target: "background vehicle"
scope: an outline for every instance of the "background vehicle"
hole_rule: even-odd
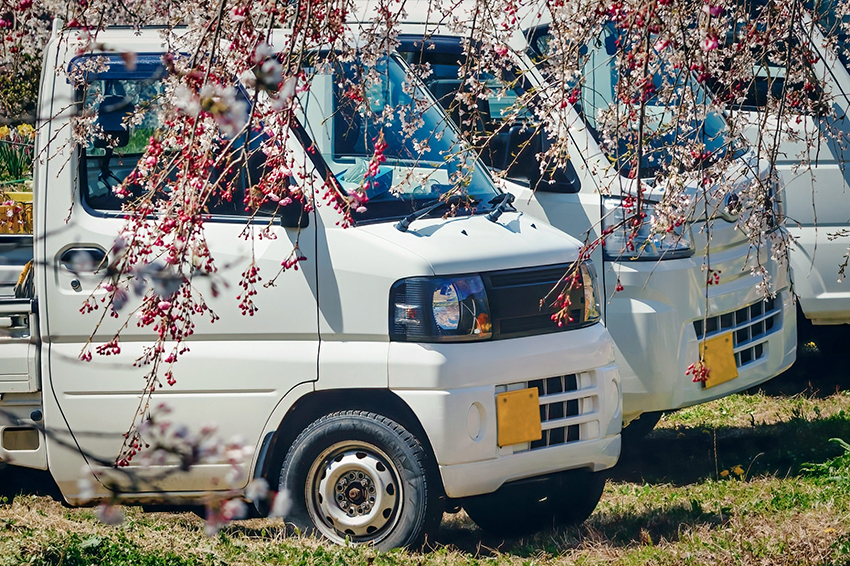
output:
[[[744,92],[744,100],[729,107],[730,114],[745,126],[744,133],[754,145],[761,144],[764,151],[771,151],[776,131],[781,130],[775,166],[786,181],[784,205],[788,230],[795,242],[790,254],[795,292],[799,298],[801,343],[814,339],[819,349],[832,356],[840,356],[850,336],[850,283],[839,271],[848,251],[847,231],[850,227],[850,185],[846,164],[849,155],[846,139],[850,130],[846,118],[850,105],[850,76],[848,72],[847,35],[834,16],[835,2],[818,3],[822,11],[817,23],[837,37],[837,51],[831,50],[820,29],[807,15],[797,25],[797,46],[802,39],[814,52],[807,79],[811,90],[803,92],[803,84],[786,84],[785,66],[765,58],[755,70],[753,79]],[[780,124],[775,116],[764,112],[771,97],[781,99],[784,94],[801,93],[822,107],[823,113],[796,110],[790,105],[784,106],[786,118]],[[761,6],[761,2],[749,2],[754,8]]]
[[[157,391],[155,398],[171,407],[170,420],[197,431],[213,417],[222,438],[240,437],[256,448],[236,489],[258,476],[291,493],[294,508],[287,520],[339,542],[371,543],[382,549],[418,544],[437,527],[444,508],[492,509],[509,493],[513,507],[493,520],[497,527],[508,522],[522,526],[585,518],[558,514],[565,502],[589,515],[602,493],[597,473],[614,465],[620,452],[621,392],[610,337],[598,317],[597,285],[591,267],[583,268],[574,303],[582,305],[576,323],[559,329],[539,307],[539,295],[556,283],[579,252],[576,241],[527,215],[506,210],[495,220],[486,218],[504,199],[481,167],[469,160],[467,195],[481,204],[448,220],[438,208],[422,212],[434,195],[417,193],[402,181],[412,169],[448,184],[448,164],[413,162],[402,152],[389,156],[380,175],[398,191],[372,195],[369,209],[354,212],[354,226],[344,230],[332,205],[306,210],[296,200],[275,213],[238,207],[262,163],[235,152],[232,199],[210,200],[204,234],[227,278],[257,264],[264,273],[275,273],[296,244],[307,259],[258,296],[259,311],[244,317],[232,297],[215,293],[212,277],[194,277],[192,284],[221,319],[215,325],[199,321],[188,352],[175,367],[177,384]],[[140,396],[140,371],[133,363],[156,334],[130,323],[122,334],[122,350],[80,362],[94,321],[79,314],[80,306],[106,276],[102,267],[116,258],[115,239],[125,225],[121,199],[110,189],[132,172],[144,149],[143,141],[160,125],[154,103],[161,94],[162,40],[157,31],[114,30],[99,33],[103,53],[75,56],[75,34],[55,35],[46,49],[36,151],[49,157],[36,165],[35,298],[0,300],[9,331],[0,341],[0,461],[50,471],[69,504],[86,501],[78,482],[81,466],[91,472],[98,500],[111,495],[102,479],[119,450]],[[306,102],[306,127],[294,123],[285,144],[294,157],[291,183],[311,198],[321,187],[336,187],[361,156],[313,104],[342,107],[331,69],[316,75]],[[166,496],[193,500],[230,487],[222,479],[233,466],[225,455],[175,475],[176,462],[128,469],[150,483],[121,484],[120,498],[129,502],[155,502]],[[97,109],[105,140],[71,152],[68,100]],[[379,75],[392,104],[404,104],[401,64],[392,57],[383,60]],[[93,346],[108,343],[125,320],[106,317],[95,333]],[[530,481],[561,486],[548,503],[520,487]],[[85,84],[74,89],[60,71],[81,71]],[[276,236],[247,240],[240,237],[247,225]],[[441,121],[439,106],[421,113],[426,125]],[[244,133],[230,145],[238,150],[255,142],[254,136]],[[131,43],[137,54],[131,67],[120,54]],[[132,296],[122,313],[132,313],[140,298]],[[139,110],[129,128],[123,119],[131,108]],[[442,144],[455,143],[453,130],[447,129]]]
[[[722,213],[693,214],[684,232],[669,238],[652,237],[650,245],[636,254],[622,251],[625,235],[620,230],[607,239],[607,245],[594,248],[590,257],[600,269],[605,291],[604,318],[614,340],[623,386],[625,423],[647,412],[636,434],[651,430],[662,412],[705,402],[757,385],[786,370],[796,359],[796,315],[787,266],[771,258],[770,238],[756,251],[737,227],[738,215],[722,214],[725,203],[705,204],[705,210]],[[591,93],[611,99],[613,71],[605,40],[589,50],[587,69],[596,69],[579,105],[569,110],[569,165],[554,176],[554,182],[540,182],[539,166],[535,156],[548,143],[544,134],[526,125],[533,113],[511,122],[501,113],[528,89],[546,92],[547,82],[526,55],[517,56],[509,84],[491,76],[475,77],[492,87],[492,96],[478,97],[475,123],[460,126],[477,128],[490,135],[482,158],[492,168],[506,171],[507,189],[517,196],[515,205],[582,240],[595,241],[607,226],[614,226],[623,214],[619,199],[602,197],[603,188],[620,187],[625,195],[636,183],[610,165],[609,156],[600,148],[594,128],[577,111],[582,106],[605,104],[603,99],[590,100]],[[401,26],[401,50],[412,65],[428,63],[430,73],[425,82],[455,120],[460,119],[455,94],[466,78],[458,75],[463,64],[462,39],[445,24],[422,24],[440,19],[428,15],[430,2],[406,3],[407,23]],[[694,383],[687,373],[688,366],[698,360],[701,340],[728,340],[733,343],[725,358],[734,357],[734,371],[718,372],[706,383]],[[533,52],[534,44],[545,44],[547,28],[539,19],[524,35],[517,35],[511,47],[517,53]],[[741,189],[759,173],[758,165],[749,157],[725,180]],[[765,301],[749,268],[764,265],[771,278],[775,297]],[[717,279],[708,281],[702,264],[711,244],[710,268]],[[469,5],[461,5],[452,13],[462,20]],[[370,2],[360,2],[361,14],[369,14]],[[642,229],[643,238],[649,237],[648,222]],[[663,158],[663,146],[653,157]]]

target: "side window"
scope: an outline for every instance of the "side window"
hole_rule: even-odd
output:
[[[81,158],[83,199],[88,206],[96,210],[119,211],[126,200],[115,195],[113,189],[122,183],[135,168],[148,143],[149,138],[161,126],[156,111],[156,100],[162,93],[162,85],[159,81],[110,79],[91,80],[83,92],[84,113],[97,113],[96,125],[100,130],[90,142]],[[131,198],[141,196],[141,186],[130,186]]]
[[[157,53],[156,64],[137,65],[137,70],[128,70],[119,56],[108,56],[108,69],[86,79],[84,88],[79,89],[78,99],[82,101],[85,114],[96,114],[95,131],[85,150],[80,152],[80,178],[82,199],[87,209],[103,212],[116,212],[135,199],[141,198],[146,189],[139,184],[126,183],[126,196],[117,196],[114,190],[131,177],[146,149],[151,137],[156,135],[163,126],[158,106],[166,88],[160,78],[162,71]],[[228,164],[210,174],[219,187],[207,200],[207,212],[214,216],[248,217],[252,215],[280,217],[284,226],[306,226],[309,216],[303,212],[303,203],[295,198],[285,206],[266,200],[260,193],[250,194],[265,171],[265,156],[260,149],[263,134],[250,131],[242,134],[229,145],[232,156],[220,162]],[[164,198],[168,189],[163,187],[152,198]],[[83,66],[88,55],[71,62]],[[167,151],[159,163],[168,163]],[[288,181],[294,188],[295,180],[291,177]],[[173,179],[177,172],[171,172],[168,179]],[[227,144],[221,141],[222,152]]]
[[[784,39],[779,39],[769,46],[752,47],[750,52],[756,61],[752,69],[752,78],[748,84],[737,83],[730,85],[721,84],[715,80],[709,79],[708,84],[712,91],[722,99],[731,100],[730,107],[746,110],[757,110],[765,108],[771,100],[785,99],[786,105],[792,112],[820,114],[824,111],[822,87],[810,64],[804,68],[805,77],[794,82],[787,82],[784,58],[803,59],[807,56],[800,42],[796,37],[792,37],[790,44]],[[771,4],[758,0],[749,0],[741,4],[753,20],[757,18],[778,18],[780,14],[765,12],[773,9]],[[746,26],[751,24],[739,22],[728,32],[726,42],[731,45],[746,33]],[[727,69],[732,68],[734,61],[728,58],[724,64]],[[733,101],[739,94],[743,93],[744,101]]]
[[[764,108],[770,99],[779,99],[785,97],[788,107],[793,111],[808,113],[809,108],[813,109],[814,113],[818,113],[823,93],[820,85],[813,73],[806,73],[810,76],[803,82],[790,83],[786,81],[785,67],[768,62],[764,62],[754,67],[752,80],[746,89],[745,98],[741,105],[742,109],[749,110],[755,110]]]

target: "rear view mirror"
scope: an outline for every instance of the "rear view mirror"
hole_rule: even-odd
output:
[[[279,219],[281,226],[285,228],[305,228],[309,226],[310,214],[305,208],[303,201],[293,197],[290,197],[281,202],[277,202],[267,199],[261,204],[257,210],[257,215],[265,217],[271,216]],[[290,183],[294,186],[294,180],[290,179]],[[283,201],[289,201],[285,205]]]

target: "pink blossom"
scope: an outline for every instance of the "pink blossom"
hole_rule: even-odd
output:
[[[77,481],[78,493],[77,498],[83,503],[87,502],[94,498],[95,494],[94,486],[89,476],[89,470],[85,469],[83,473],[87,475]]]
[[[709,52],[715,50],[719,47],[719,40],[714,32],[710,32],[701,42],[701,47],[704,51]]]
[[[704,12],[712,17],[718,17],[723,13],[724,9],[721,5],[714,5],[707,2],[703,7],[703,12]]]
[[[245,489],[245,497],[250,501],[256,501],[264,499],[268,496],[269,489],[267,481],[262,478],[257,478],[259,479],[252,480]]]
[[[242,22],[246,20],[247,8],[243,6],[234,6],[230,11],[230,16],[232,21],[237,22]]]

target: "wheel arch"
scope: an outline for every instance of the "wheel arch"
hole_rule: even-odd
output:
[[[378,388],[372,389],[351,389],[315,390],[301,397],[289,408],[275,431],[266,435],[263,441],[255,472],[253,477],[266,479],[271,489],[277,489],[280,470],[287,452],[296,438],[308,425],[324,415],[344,410],[359,410],[371,412],[385,416],[400,424],[419,439],[429,459],[425,462],[429,482],[437,487],[441,499],[446,498],[434,451],[429,439],[419,419],[405,401],[389,389]]]

